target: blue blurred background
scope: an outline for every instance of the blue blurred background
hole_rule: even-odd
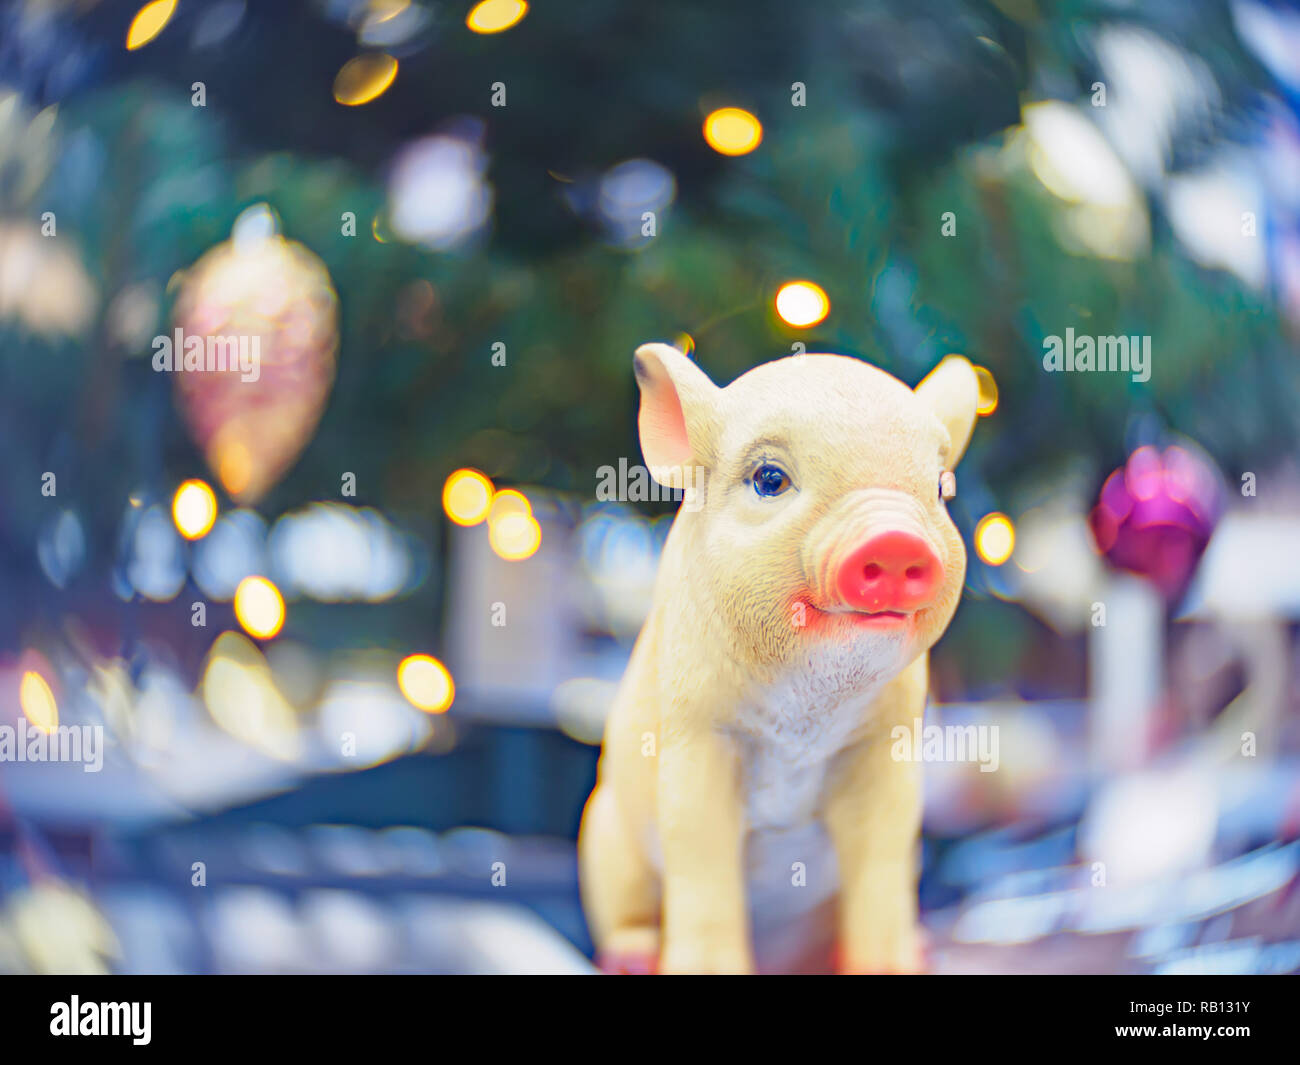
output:
[[[639,463],[631,350],[650,338],[676,342],[722,384],[759,362],[802,350],[860,354],[914,385],[946,353],[979,366],[982,414],[951,510],[972,554],[963,607],[933,658],[932,721],[997,729],[997,771],[966,761],[928,763],[921,897],[935,972],[1296,972],[1300,960],[1300,12],[1271,0],[837,0],[825,4],[335,0],[295,3],[14,0],[0,7],[0,779],[0,972],[591,972],[577,892],[573,838],[594,774],[603,717],[646,609],[673,503],[644,499],[623,471]],[[1150,373],[1050,372],[1044,353],[1068,335],[1148,344]],[[188,338],[241,337],[257,355],[256,374],[173,372],[161,354]]]

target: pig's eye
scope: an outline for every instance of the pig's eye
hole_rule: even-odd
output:
[[[786,491],[791,485],[790,477],[779,467],[773,464],[767,463],[757,468],[752,477],[753,486],[757,495],[761,497],[771,497],[779,495]]]
[[[950,471],[945,471],[940,475],[939,484],[939,498],[945,501],[953,499],[956,494],[956,487],[955,474]]]

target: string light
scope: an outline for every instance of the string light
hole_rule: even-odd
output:
[[[519,561],[532,557],[540,547],[542,536],[540,525],[531,514],[511,512],[489,524],[489,542],[496,554],[506,561]]]
[[[147,44],[159,35],[171,19],[177,6],[177,0],[155,0],[141,8],[133,18],[127,33],[126,46],[127,50],[137,50]]]
[[[747,154],[759,146],[763,136],[763,127],[754,115],[740,108],[728,107],[712,111],[705,120],[703,129],[706,142],[716,151],[727,156],[737,156]]]
[[[237,619],[246,632],[259,639],[271,639],[281,630],[285,617],[284,600],[275,584],[262,576],[250,576],[243,579],[236,588],[234,599],[234,607]]]
[[[976,527],[974,540],[977,553],[984,562],[990,565],[999,566],[1005,563],[1012,555],[1015,545],[1015,529],[1013,523],[1004,513],[993,512],[982,517]]]
[[[519,491],[512,489],[505,489],[494,493],[487,517],[490,524],[495,523],[512,514],[521,514],[525,516],[532,516],[532,506],[528,499]]]
[[[443,488],[443,504],[445,513],[456,525],[467,526],[477,525],[487,518],[493,497],[494,487],[490,479],[476,469],[458,469],[448,477]]]
[[[795,281],[783,285],[776,295],[775,301],[776,311],[783,321],[792,326],[800,328],[806,328],[816,325],[826,318],[830,310],[830,300],[826,293],[820,286],[808,281]]]
[[[214,492],[204,481],[195,479],[183,482],[178,488],[173,498],[172,513],[177,530],[188,540],[197,540],[206,535],[212,528],[217,516],[217,502]]]
[[[471,31],[480,34],[492,34],[502,32],[512,27],[522,20],[528,11],[528,4],[522,0],[483,0],[471,9],[466,19],[466,24]]]
[[[404,696],[417,708],[429,713],[443,713],[451,706],[455,695],[454,683],[449,672],[441,662],[431,656],[423,654],[412,654],[403,659],[397,669],[398,685]]]
[[[360,106],[377,98],[391,86],[398,72],[398,61],[385,53],[368,53],[349,60],[339,71],[335,78],[333,92],[336,101],[346,106]]]
[[[23,674],[20,684],[19,702],[24,715],[33,727],[47,733],[51,733],[58,727],[58,712],[57,703],[50,685],[40,673],[35,671],[28,671]]]

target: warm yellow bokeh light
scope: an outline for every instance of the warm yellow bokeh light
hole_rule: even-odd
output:
[[[213,448],[216,459],[215,463],[217,475],[228,494],[237,499],[250,484],[253,474],[253,460],[249,449],[241,441],[228,438],[232,434],[226,433]]]
[[[242,742],[273,757],[287,761],[296,761],[302,754],[303,740],[294,709],[277,686],[272,669],[259,648],[238,632],[227,631],[220,634],[210,650],[202,672],[200,692],[207,710],[216,724]]]
[[[417,708],[430,713],[443,713],[452,705],[455,693],[454,683],[449,672],[443,664],[433,657],[423,654],[413,654],[402,660],[397,669],[398,685],[404,696]]]
[[[141,8],[134,17],[129,27],[126,40],[126,49],[133,50],[141,48],[160,34],[174,14],[178,0],[155,0]]]
[[[494,487],[490,479],[476,469],[458,469],[448,477],[444,485],[442,500],[445,512],[451,521],[462,526],[474,526],[487,518],[493,495]]]
[[[706,141],[714,150],[724,155],[737,156],[751,152],[761,143],[763,132],[761,123],[753,114],[740,108],[728,107],[713,111],[706,117],[703,129]]]
[[[487,517],[490,524],[498,521],[509,515],[517,514],[532,516],[532,506],[528,499],[519,491],[512,489],[505,489],[494,493]]]
[[[410,6],[410,0],[370,0],[365,17],[365,26],[372,27],[390,21],[407,10]]]
[[[217,500],[211,487],[201,480],[193,479],[184,482],[179,486],[173,498],[172,513],[174,522],[178,530],[186,539],[196,540],[206,535],[212,528],[217,516]]]
[[[982,366],[974,366],[978,387],[978,396],[977,415],[986,416],[994,412],[998,405],[999,396],[998,387],[992,373],[986,368]]]
[[[32,726],[46,733],[52,733],[58,726],[58,713],[57,704],[51,687],[42,675],[35,671],[28,671],[23,674],[20,684],[19,701],[24,715]]]
[[[531,514],[513,512],[489,523],[489,544],[499,557],[508,561],[524,560],[535,554],[541,544],[542,536],[540,525]]]
[[[472,8],[466,19],[466,24],[473,32],[481,34],[490,34],[502,32],[517,24],[527,14],[528,4],[522,0],[483,0]]]
[[[1015,544],[1015,531],[1013,523],[1006,515],[999,512],[994,512],[984,516],[977,524],[974,537],[976,550],[982,561],[995,566],[1002,565],[1012,556]]]
[[[795,281],[783,285],[776,295],[775,304],[778,315],[788,324],[800,328],[815,326],[826,318],[830,310],[830,302],[826,293],[820,286],[808,281]]]
[[[259,639],[271,639],[281,630],[285,617],[285,605],[278,588],[269,580],[260,576],[250,576],[243,579],[237,587],[234,598],[234,607],[237,619],[246,632]]]
[[[346,106],[358,106],[368,103],[384,93],[392,84],[398,72],[398,61],[385,53],[369,53],[352,58],[339,70],[334,82],[333,93],[336,101]]]

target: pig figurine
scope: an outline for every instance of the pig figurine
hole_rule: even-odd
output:
[[[582,898],[601,964],[607,971],[693,973],[782,971],[915,972],[923,965],[916,896],[916,850],[921,814],[920,766],[891,756],[893,727],[913,728],[926,703],[928,651],[946,629],[959,601],[966,565],[963,542],[945,508],[977,414],[978,384],[970,362],[949,356],[915,390],[857,358],[812,353],[766,362],[719,389],[682,351],[656,342],[638,348],[633,364],[640,390],[639,433],[646,464],[658,482],[687,491],[664,548],[652,608],[635,646],[607,723],[596,786],[584,810],[579,842]]]

